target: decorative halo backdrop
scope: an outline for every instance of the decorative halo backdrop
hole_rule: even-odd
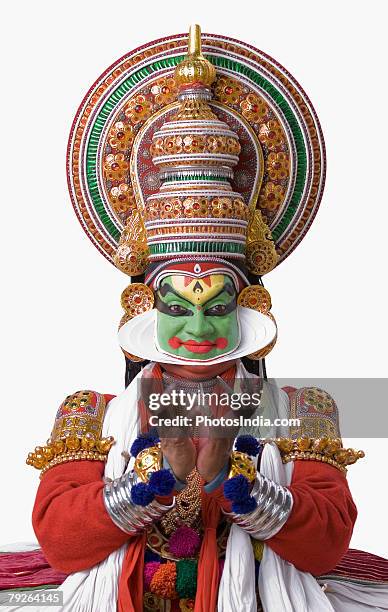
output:
[[[129,52],[106,69],[89,90],[79,107],[72,126],[68,147],[68,182],[74,208],[81,225],[97,249],[112,262],[123,229],[134,204],[134,186],[128,179],[131,154],[134,148],[133,170],[140,185],[143,200],[159,188],[159,177],[150,155],[151,136],[168,119],[170,104],[176,101],[177,92],[174,78],[174,68],[184,57],[187,46],[187,34],[172,36],[153,41]],[[322,195],[325,176],[325,151],[321,129],[315,112],[305,92],[290,74],[271,57],[252,46],[228,37],[203,33],[202,50],[217,68],[212,107],[221,119],[223,114],[231,115],[230,109],[238,111],[251,130],[256,133],[263,151],[263,179],[257,205],[270,228],[281,262],[294,250],[307,232],[316,214]],[[234,173],[234,189],[242,194],[247,204],[253,199],[248,187],[256,182],[251,175],[256,166],[250,161],[259,157],[254,140],[246,135],[247,128],[233,118],[233,127],[239,136],[242,148],[239,163]],[[166,110],[152,125],[145,146],[138,152],[134,146],[136,134],[154,113],[161,113]]]

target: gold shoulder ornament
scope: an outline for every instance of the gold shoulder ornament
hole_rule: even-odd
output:
[[[105,414],[106,402],[104,395],[91,391],[79,391],[67,397],[58,409],[52,433],[45,446],[37,446],[34,451],[28,454],[26,463],[41,471],[40,478],[49,469],[59,464],[71,461],[87,460],[106,461],[109,452],[114,442],[113,437],[102,437],[102,427]]]
[[[343,447],[341,438],[329,438],[325,437],[319,438],[311,438],[306,436],[295,440],[290,438],[279,438],[274,440],[280,452],[283,463],[298,460],[309,460],[318,461],[329,464],[338,469],[343,473],[347,473],[347,466],[356,463],[357,460],[364,457],[365,453],[361,450],[357,450],[350,448],[347,449]]]
[[[334,399],[327,391],[317,387],[302,387],[293,391],[290,396],[290,419],[296,423],[290,426],[290,438],[277,438],[275,442],[280,452],[284,463],[296,460],[311,460],[323,462],[335,467],[346,474],[347,466],[366,456],[362,450],[348,449],[344,448],[340,433],[338,407]]]

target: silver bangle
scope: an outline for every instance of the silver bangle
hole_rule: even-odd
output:
[[[226,513],[233,521],[253,537],[254,539],[265,540],[270,538],[277,534],[287,521],[293,506],[293,500],[291,492],[285,487],[278,484],[259,473],[257,473],[256,479],[251,494],[257,503],[257,507],[251,512],[246,514]]]
[[[131,473],[127,473],[115,480],[109,482],[104,486],[103,493],[103,497],[106,509],[111,519],[116,526],[126,533],[133,535],[141,532],[147,527],[153,523],[158,521],[167,511],[173,508],[175,504],[175,498],[170,506],[161,504],[155,500],[146,506],[135,505],[131,500],[131,490],[134,484],[134,478]]]

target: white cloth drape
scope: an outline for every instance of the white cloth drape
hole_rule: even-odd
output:
[[[350,583],[339,580],[328,579],[320,582],[327,587],[326,594],[328,598],[333,606],[334,610],[344,612],[380,612],[388,610],[388,585],[374,585]]]
[[[264,551],[260,567],[259,580],[259,589],[261,601],[265,612],[283,611],[288,612],[333,612],[333,608],[321,588],[311,574],[299,571],[291,564],[282,559],[265,544]],[[249,536],[237,525],[233,525],[228,539],[224,569],[219,590],[218,607],[218,612],[255,612],[257,608],[255,590],[255,572],[253,551]],[[265,476],[285,486],[291,482],[292,465],[283,466],[279,452],[276,446],[271,444],[266,444],[261,459],[260,471]],[[240,568],[244,568],[245,575],[242,582],[240,578]]]
[[[277,610],[284,610],[284,612],[333,612],[333,608],[328,599],[315,579],[311,574],[297,570],[293,565],[282,559],[269,547],[265,545],[259,573],[259,589],[261,601],[265,612]],[[286,470],[276,446],[267,444],[262,455],[260,470],[263,475],[283,485],[289,485],[291,481],[291,470]]]

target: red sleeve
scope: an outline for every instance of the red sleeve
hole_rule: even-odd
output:
[[[295,565],[300,570],[309,572],[315,575],[321,575],[333,569],[348,549],[357,513],[345,476],[337,469],[329,465],[315,461],[295,461],[292,481],[289,488],[292,493],[294,502],[292,511],[284,527],[273,537],[266,542],[279,556]]]
[[[131,537],[119,529],[111,520],[105,508],[102,492],[103,486],[104,463],[95,461],[78,461],[58,465],[50,469],[43,476],[38,489],[32,515],[32,524],[39,543],[48,561],[52,567],[65,573],[71,573],[89,568],[106,558],[109,554],[123,545]]]

